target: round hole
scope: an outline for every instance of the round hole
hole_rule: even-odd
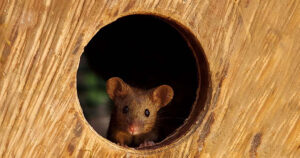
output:
[[[162,85],[170,85],[174,91],[174,96],[170,103],[166,106],[161,108],[158,112],[155,126],[158,130],[158,138],[155,145],[147,148],[156,148],[170,143],[193,132],[201,122],[206,112],[204,109],[208,100],[209,94],[210,81],[208,71],[208,66],[202,49],[194,36],[183,27],[173,21],[155,16],[149,15],[131,15],[120,18],[114,22],[102,28],[87,45],[81,59],[77,77],[78,96],[86,119],[97,132],[104,137],[107,137],[107,132],[109,125],[110,117],[114,107],[114,103],[110,100],[106,92],[106,81],[112,77],[119,77],[126,83],[132,87],[138,88],[147,91],[155,87]],[[135,116],[145,117],[145,110],[141,114]]]

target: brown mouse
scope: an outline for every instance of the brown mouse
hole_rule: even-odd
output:
[[[157,115],[159,109],[167,105],[172,99],[174,94],[173,90],[170,86],[166,85],[162,85],[148,90],[143,90],[138,88],[132,87],[126,83],[120,78],[116,77],[113,77],[107,80],[106,86],[107,92],[109,96],[114,102],[114,109],[112,113],[108,133],[108,139],[123,146],[141,147],[153,145],[158,138]]]

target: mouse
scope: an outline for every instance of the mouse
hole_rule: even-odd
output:
[[[129,147],[136,147],[141,148],[154,145],[159,137],[159,131],[157,115],[158,111],[163,107],[167,106],[173,98],[174,92],[171,86],[167,85],[162,85],[146,90],[131,86],[118,77],[113,77],[108,79],[106,83],[106,90],[109,97],[112,101],[114,105],[110,121],[107,135],[108,139],[122,146]]]

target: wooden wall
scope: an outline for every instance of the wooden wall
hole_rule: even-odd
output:
[[[129,156],[136,157],[144,156],[155,157],[294,157],[300,157],[300,0],[270,0],[266,1],[250,0],[95,0],[0,0],[0,157],[125,157]],[[208,61],[211,76],[212,90],[207,112],[202,123],[187,135],[164,147],[152,150],[138,150],[122,148],[101,137],[88,125],[83,116],[76,93],[76,74],[80,57],[84,47],[99,29],[120,17],[136,13],[157,14],[174,20],[188,28],[197,38],[202,46]]]

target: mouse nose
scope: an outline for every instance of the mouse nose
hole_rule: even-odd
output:
[[[137,130],[137,126],[135,124],[131,124],[129,127],[129,129],[128,129],[131,134],[135,134],[135,133]]]

